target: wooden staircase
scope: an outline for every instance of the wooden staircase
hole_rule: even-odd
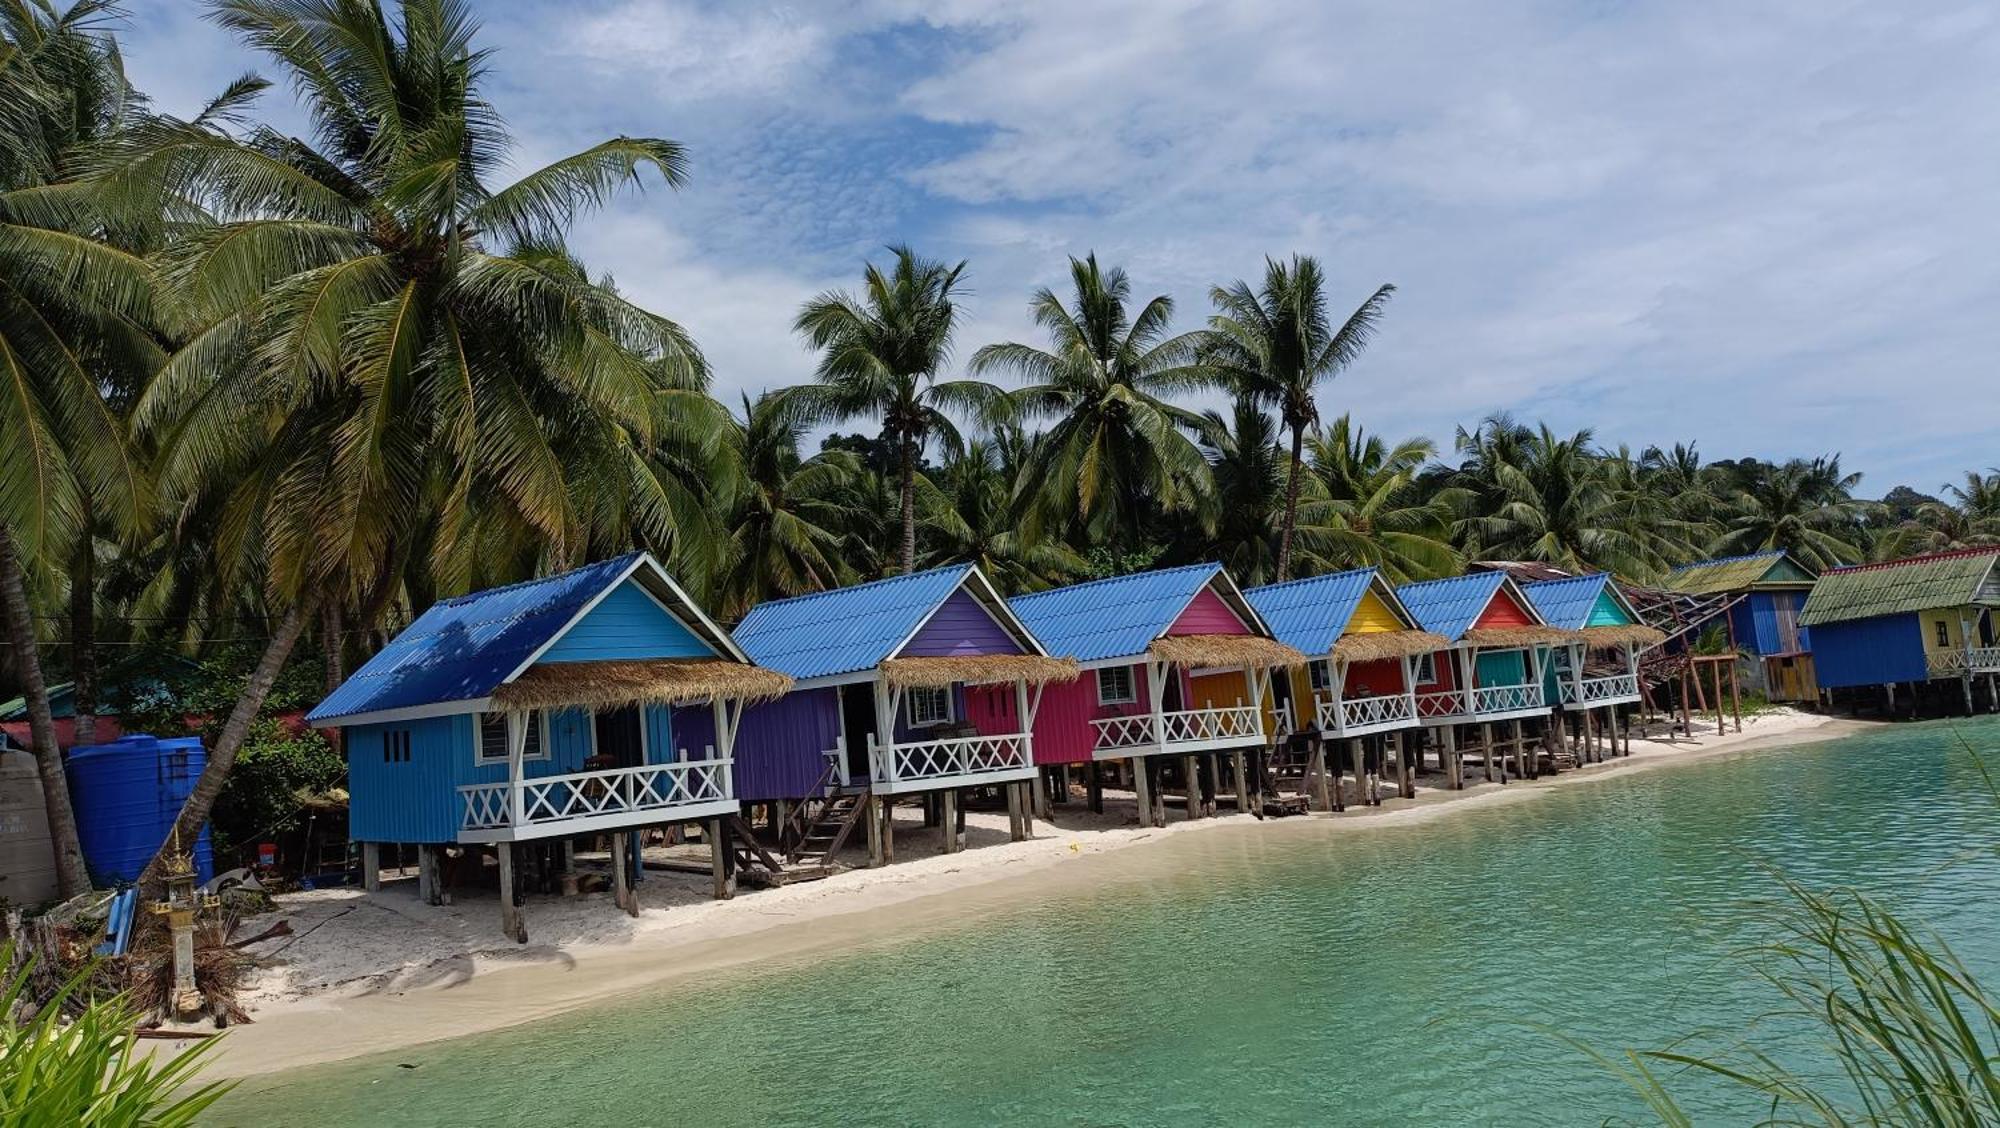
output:
[[[869,793],[866,789],[848,790],[828,780],[823,781],[824,797],[804,800],[796,807],[786,827],[786,837],[790,844],[785,854],[786,865],[806,864],[832,868],[839,852],[858,825],[865,811]]]

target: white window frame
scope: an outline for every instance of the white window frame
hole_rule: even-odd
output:
[[[1418,656],[1414,681],[1416,685],[1433,684],[1437,682],[1436,651],[1431,651]]]
[[[1936,619],[1935,623],[1937,636],[1934,648],[1943,650],[1952,648],[1950,637],[1950,626],[1947,619]]]
[[[631,707],[638,709],[641,752],[641,764],[650,765],[654,763],[650,732],[646,710],[648,706],[642,703]],[[594,707],[576,707],[585,716],[589,745],[589,756],[594,757],[601,754],[596,732],[595,723],[600,710]],[[678,750],[669,748],[669,754],[674,762],[678,762]],[[690,760],[699,759],[694,750],[690,750]],[[671,720],[669,724],[671,735]]]
[[[1321,659],[1307,663],[1309,688],[1315,692],[1324,692],[1330,690],[1334,683],[1334,679],[1331,660]]]
[[[955,701],[950,686],[913,686],[905,691],[904,710],[907,727],[912,729],[938,727],[955,723]],[[918,713],[919,702],[937,701],[941,697],[943,703],[942,715],[919,718]]]
[[[496,757],[486,755],[484,735],[485,727],[488,717],[498,719],[504,723],[509,714],[503,711],[475,713],[475,741],[474,746],[475,764],[479,766],[503,765],[509,762],[509,755],[504,753]],[[523,762],[542,761],[550,758],[550,735],[546,711],[538,709],[527,712],[527,723],[534,725],[538,751],[530,752],[524,749]],[[594,729],[591,734],[593,750],[595,742]]]
[[[1135,667],[1129,666],[1108,666],[1099,668],[1096,672],[1097,703],[1101,705],[1133,704],[1138,701]],[[1107,674],[1124,676],[1124,691],[1122,695],[1118,694],[1107,696],[1105,680]]]

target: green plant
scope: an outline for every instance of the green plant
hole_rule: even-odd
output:
[[[81,1125],[102,1128],[142,1125],[163,1128],[190,1124],[231,1087],[226,1083],[193,1084],[216,1042],[207,1040],[176,1056],[151,1055],[138,1050],[135,1029],[139,1016],[123,994],[72,1005],[95,968],[86,968],[62,984],[56,997],[33,1009],[25,991],[34,962],[29,959],[13,970],[0,993],[0,1128]],[[0,947],[0,967],[14,968],[12,942]]]
[[[320,794],[341,783],[346,773],[345,759],[317,730],[294,730],[275,720],[266,719],[255,722],[213,810],[212,823],[217,854],[237,850],[252,842],[297,830],[303,819],[302,797]]]

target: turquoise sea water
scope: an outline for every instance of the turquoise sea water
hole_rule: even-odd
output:
[[[1991,849],[2000,813],[1953,731],[1970,739],[2000,771],[2000,722],[1911,725],[1561,789],[1539,799],[1354,835],[1292,825],[1190,836],[1107,860],[1104,884],[1053,883],[1046,894],[893,944],[727,975],[709,988],[666,988],[523,1028],[245,1082],[211,1120],[240,1125],[524,1124],[881,1124],[1596,1123],[1608,1116],[1646,1117],[1619,1082],[1532,1024],[1546,1024],[1606,1049],[1659,1045],[1700,1028],[1741,1034],[1773,1001],[1731,953],[1768,935],[1768,918],[1750,904],[1774,891],[1760,858],[1813,885],[1848,884],[1879,893],[1937,928],[1989,982],[2000,977],[2000,861]],[[1719,1123],[1742,1117],[1710,1104]]]

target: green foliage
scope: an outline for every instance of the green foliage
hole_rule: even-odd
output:
[[[346,775],[346,759],[315,729],[296,730],[269,718],[254,723],[213,810],[212,823],[218,857],[235,852],[254,842],[297,830],[304,823],[301,798],[325,793],[342,782]]]
[[[216,1042],[207,1040],[179,1054],[154,1056],[141,1050],[134,1032],[140,1017],[124,996],[79,1002],[90,968],[64,983],[57,995],[34,1011],[23,993],[32,968],[25,962],[0,989],[0,1126],[26,1128],[88,1125],[94,1128],[174,1128],[190,1124],[229,1089],[226,1083],[195,1084]],[[0,946],[0,968],[13,968],[13,945]]]

